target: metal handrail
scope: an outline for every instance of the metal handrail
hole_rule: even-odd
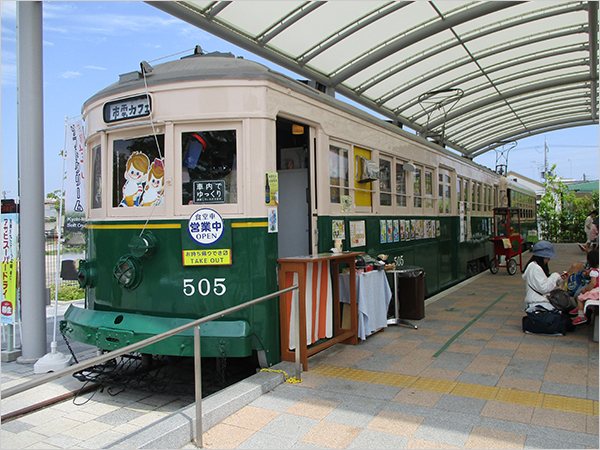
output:
[[[67,375],[75,373],[90,367],[107,361],[170,337],[195,327],[194,332],[195,385],[196,409],[196,446],[202,447],[201,382],[200,359],[200,325],[260,303],[298,289],[298,285],[294,285],[270,294],[218,312],[135,343],[90,359],[61,370],[47,374],[13,387],[1,391],[0,396],[4,399],[14,395],[44,384]],[[301,374],[299,345],[298,337],[295,351],[296,357],[296,377],[300,378]],[[297,310],[295,328],[296,336],[299,336],[299,315]]]

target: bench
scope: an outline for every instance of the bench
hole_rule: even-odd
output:
[[[584,314],[588,313],[587,312],[588,308],[591,308],[592,314],[590,321],[590,339],[595,342],[598,342],[599,338],[599,331],[598,314],[600,302],[599,300],[587,300],[584,304]]]

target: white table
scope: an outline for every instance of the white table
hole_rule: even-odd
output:
[[[388,309],[392,294],[385,272],[375,270],[356,275],[356,285],[358,317],[358,325],[357,330],[358,336],[361,340],[365,340],[367,336],[380,329],[386,327],[388,323],[387,318]],[[349,292],[349,274],[340,274],[339,278],[340,284],[340,302],[350,303]]]

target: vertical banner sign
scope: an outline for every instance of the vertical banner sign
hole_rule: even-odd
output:
[[[17,254],[18,232],[18,214],[10,213],[8,214],[2,214],[2,239],[1,262],[1,269],[2,283],[0,305],[0,315],[2,324],[15,324],[15,317],[17,293]]]
[[[85,225],[85,176],[84,172],[85,164],[85,147],[83,123],[79,120],[68,125],[68,136],[66,148],[67,165],[66,184],[65,217],[65,234],[75,232],[82,232]]]

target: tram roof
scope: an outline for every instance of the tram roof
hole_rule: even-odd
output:
[[[467,157],[471,158],[526,137],[559,129],[598,124],[598,2],[550,1],[513,2],[421,1],[252,1],[147,1],[153,6],[235,44],[321,85],[329,93],[335,92]]]

